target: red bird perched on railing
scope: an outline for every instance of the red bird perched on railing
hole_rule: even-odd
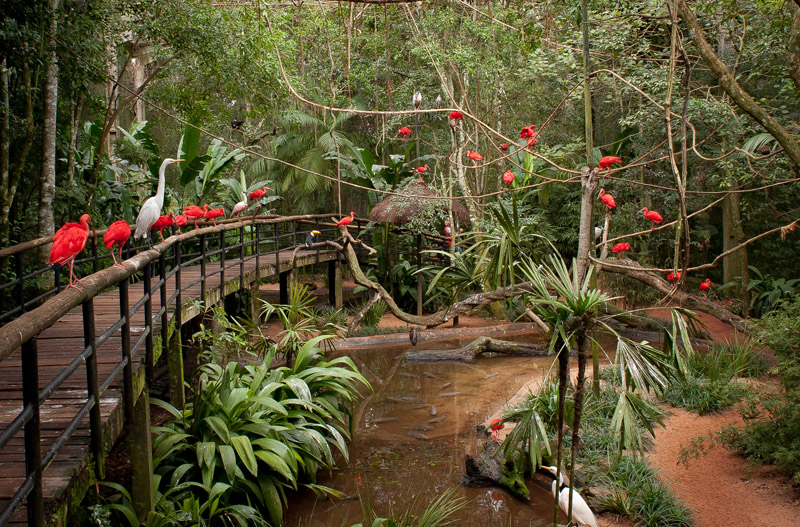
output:
[[[621,253],[630,250],[630,243],[617,243],[611,250],[612,253],[615,253],[619,255]]]
[[[407,127],[403,127],[398,130],[397,134],[401,136],[404,139],[406,139],[408,135],[412,134],[412,130]]]
[[[476,152],[471,151],[467,150],[467,156],[471,159],[477,163],[477,161],[481,161],[484,159],[483,156]]]
[[[105,246],[106,248],[111,250],[112,259],[114,260],[114,266],[122,266],[122,251],[131,234],[130,224],[123,220],[119,220],[112,223],[103,237]],[[119,247],[119,261],[116,259],[114,249],[111,248],[115,245]]]
[[[661,215],[658,212],[649,210],[646,206],[639,211],[639,214],[642,214],[644,217],[652,222],[651,226],[651,230],[658,224],[662,223],[663,219]]]
[[[679,272],[670,272],[667,276],[667,280],[671,281],[672,282],[677,282],[681,277],[681,272],[677,271]]]
[[[612,156],[605,156],[600,159],[599,164],[601,170],[607,169],[613,164],[617,163],[621,164],[622,162],[620,157]]]
[[[73,285],[73,279],[79,282],[74,276],[73,267],[75,258],[84,248],[88,239],[89,227],[91,223],[91,217],[87,214],[83,214],[80,218],[80,223],[69,222],[64,225],[55,233],[50,253],[50,259],[49,264],[55,268],[62,266],[67,263],[69,264],[70,276],[68,288],[71,287],[80,290],[77,286]]]
[[[174,213],[170,211],[169,215],[161,215],[156,221],[150,228],[149,231],[158,231],[160,236],[161,240],[164,241],[163,233],[163,229],[167,227],[171,226],[175,224]]]
[[[699,290],[705,294],[705,292],[709,290],[711,286],[711,279],[707,278],[705,281],[701,282],[699,286]]]
[[[337,224],[337,228],[341,228],[344,227],[346,233],[347,231],[347,226],[352,223],[353,220],[355,215],[354,211],[351,211],[351,212],[350,216],[346,216],[340,220],[339,220]]]
[[[212,220],[213,225],[216,226],[216,217],[223,217],[224,219],[225,213],[224,208],[217,208],[215,209],[211,209],[207,211],[204,217],[207,220]]]
[[[609,194],[605,192],[604,188],[601,188],[599,195],[599,198],[607,208],[610,211],[617,207],[613,195]]]
[[[209,205],[205,204],[202,209],[195,205],[188,206],[184,207],[185,215],[194,222],[195,229],[198,229],[197,221],[205,216],[208,211]]]
[[[185,215],[179,215],[175,217],[175,224],[180,235],[181,231],[180,227],[185,226],[187,225],[188,221],[188,217]]]

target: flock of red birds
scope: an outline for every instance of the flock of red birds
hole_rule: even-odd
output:
[[[68,288],[80,289],[73,282],[81,282],[74,275],[74,261],[77,256],[85,247],[88,237],[91,220],[89,214],[82,214],[79,223],[70,222],[65,224],[55,233],[51,249],[49,265],[57,268],[69,264],[70,274]],[[201,208],[195,205],[184,207],[184,214],[176,216],[172,211],[167,215],[162,215],[149,227],[149,231],[158,231],[160,238],[164,242],[163,231],[166,227],[175,226],[180,234],[180,226],[186,226],[190,220],[198,228],[197,222],[202,219],[209,220],[216,226],[216,219],[225,216],[225,208],[215,208],[211,210],[207,204]],[[111,255],[115,266],[122,266],[122,251],[131,234],[131,227],[126,221],[120,220],[112,223],[103,236],[105,247],[111,251]],[[249,199],[258,202],[257,212],[261,205],[259,200],[265,195],[269,187],[253,190],[249,195]],[[237,210],[234,206],[234,212],[238,216],[244,209]],[[347,221],[344,225],[349,224],[352,218],[348,216]],[[119,260],[116,255],[115,248],[118,248]]]

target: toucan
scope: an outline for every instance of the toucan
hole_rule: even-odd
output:
[[[315,241],[315,237],[320,234],[320,231],[315,230],[311,230],[313,231],[310,231],[305,241],[305,243],[306,247],[310,247],[314,242]]]

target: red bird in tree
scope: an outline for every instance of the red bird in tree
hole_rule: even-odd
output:
[[[105,246],[106,248],[111,250],[112,259],[114,260],[114,266],[122,266],[122,251],[131,234],[130,226],[125,220],[120,220],[112,223],[103,237]],[[119,247],[119,261],[116,259],[114,249],[111,248],[115,245]]]
[[[248,198],[251,200],[258,200],[265,195],[267,190],[273,191],[271,190],[274,190],[267,186],[265,186],[260,189],[253,190],[249,195]]]
[[[621,164],[622,162],[620,157],[612,156],[605,156],[600,159],[599,164],[602,171],[608,168],[613,164],[617,163]]]
[[[484,159],[483,156],[476,152],[471,151],[467,150],[467,156],[471,159],[477,163],[477,161],[481,161]]]
[[[658,224],[662,223],[663,219],[661,215],[658,212],[649,210],[646,206],[638,212],[641,214],[647,219],[651,221],[651,230]]]
[[[490,423],[489,427],[492,431],[492,437],[495,442],[499,442],[498,437],[499,430],[503,429],[502,419],[495,419]]]
[[[535,125],[530,125],[530,126],[522,128],[520,135],[520,138],[533,138],[535,135]]]
[[[179,215],[175,217],[175,224],[178,230],[179,235],[181,231],[180,227],[185,226],[187,225],[188,221],[188,217],[185,215]]]
[[[505,151],[504,152],[508,150],[509,146],[507,143],[502,143],[500,146],[501,151]]]
[[[614,209],[616,206],[615,200],[612,195],[605,192],[604,188],[601,188],[599,195],[599,198],[607,208],[609,211]]]
[[[617,243],[611,250],[612,253],[615,253],[619,255],[621,253],[630,250],[630,244],[628,243]]]
[[[216,226],[216,217],[225,217],[225,212],[224,208],[217,208],[215,209],[211,209],[207,211],[204,217],[207,220],[212,220],[214,226]]]
[[[453,111],[449,113],[449,118],[451,126],[456,126],[457,121],[463,119],[463,115],[461,112],[457,111]]]
[[[412,130],[407,127],[403,127],[398,130],[397,134],[401,136],[405,140],[411,133],[412,135]]]
[[[679,272],[670,272],[667,276],[667,280],[671,281],[672,282],[677,282],[681,277],[681,272],[677,271]]]
[[[69,222],[64,225],[55,233],[51,249],[49,265],[52,265],[54,269],[62,266],[67,263],[69,264],[70,274],[70,278],[68,288],[71,287],[80,290],[77,286],[73,285],[73,280],[81,282],[74,277],[73,267],[75,258],[84,248],[88,238],[89,227],[91,220],[89,214],[83,214],[80,218],[80,223]]]
[[[347,231],[347,226],[352,223],[353,220],[355,215],[354,211],[351,211],[351,212],[350,216],[346,216],[340,220],[339,220],[336,227],[342,229],[340,228],[344,227],[346,233]]]
[[[701,282],[699,286],[699,290],[705,294],[705,292],[709,290],[711,286],[711,279],[707,278],[705,281]]]
[[[152,231],[158,230],[161,240],[164,241],[163,233],[163,229],[167,227],[171,226],[175,224],[174,213],[170,211],[169,215],[161,215],[156,221],[150,228],[149,230]]]
[[[195,205],[188,206],[184,207],[185,215],[194,222],[195,229],[198,229],[197,222],[198,220],[204,217],[208,210],[209,206],[208,203],[201,208]]]
[[[514,176],[513,171],[509,170],[504,173],[502,177],[503,181],[506,185],[511,185],[514,181]]]

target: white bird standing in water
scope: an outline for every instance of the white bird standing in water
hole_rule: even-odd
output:
[[[572,492],[572,511],[573,521],[581,524],[588,525],[592,527],[598,527],[597,520],[588,505],[579,493],[573,489]],[[558,482],[554,479],[552,486],[552,491],[554,498],[558,499],[559,506],[564,513],[568,515],[569,507],[569,487],[564,484],[563,474],[561,474]],[[551,472],[555,478],[558,473],[557,467],[553,466],[541,467]]]
[[[134,237],[134,239],[139,239],[145,237],[149,231],[150,227],[157,221],[161,214],[161,210],[163,206],[165,187],[165,171],[167,166],[174,163],[182,162],[184,159],[178,159],[166,158],[162,163],[159,170],[159,176],[157,190],[155,196],[148,198],[141,208],[135,223],[136,227]]]

